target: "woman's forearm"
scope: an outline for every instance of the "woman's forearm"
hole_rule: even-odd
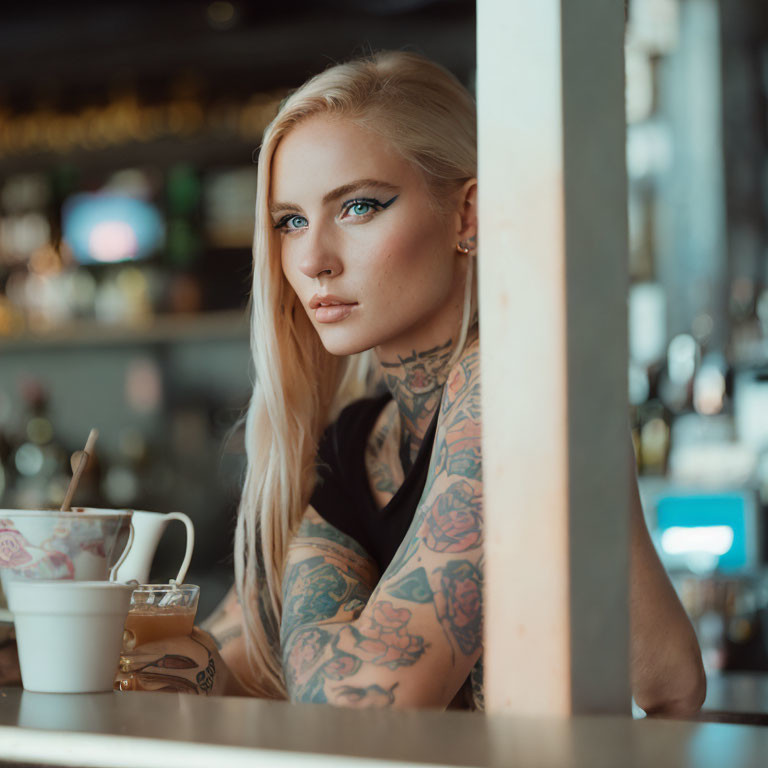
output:
[[[631,637],[631,680],[633,696],[638,705],[649,714],[673,717],[687,717],[696,713],[703,703],[706,691],[706,683],[699,646],[692,626],[671,584],[654,548],[646,527],[636,484],[633,480],[631,520],[630,613]]]
[[[227,669],[226,685],[218,692],[222,695],[257,695],[252,692],[265,688],[265,683],[249,662],[245,639],[244,618],[241,605],[234,587],[232,587],[223,601],[211,615],[201,624],[201,628],[208,633],[216,645],[221,658]]]
[[[299,626],[285,641],[283,649],[283,664],[289,697],[292,702],[327,703],[338,706],[365,708],[436,706],[446,677],[423,668],[422,648],[414,646],[407,636],[376,632],[369,621],[359,619],[347,622],[321,622]],[[418,670],[410,668],[421,659]]]
[[[461,603],[440,602],[441,594],[431,598],[423,569],[417,569],[395,583],[395,589],[376,592],[360,615],[341,620],[304,622],[283,635],[282,648],[283,667],[289,698],[295,702],[319,702],[351,707],[446,707],[466,680],[483,650],[479,645],[469,644],[472,632],[467,623],[462,624],[461,642],[451,642],[452,617],[461,622],[470,606],[467,600]],[[436,607],[446,607],[449,603],[458,610],[451,617],[437,615]],[[466,572],[461,570],[462,584],[466,595],[469,590],[469,579]]]

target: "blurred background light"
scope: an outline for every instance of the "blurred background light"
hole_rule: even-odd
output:
[[[661,538],[662,550],[671,555],[677,555],[701,552],[714,555],[718,557],[727,553],[733,544],[734,532],[729,526],[720,525],[716,526],[693,526],[689,527],[673,526],[664,531]]]
[[[222,0],[217,0],[208,5],[206,14],[209,25],[214,29],[222,31],[232,28],[235,24],[237,20],[237,14],[235,6],[230,2]]]
[[[82,264],[108,263],[146,258],[156,251],[163,243],[165,231],[162,217],[156,207],[144,201],[129,197],[98,193],[94,194],[84,193],[72,196],[64,204],[62,212],[63,234],[77,261]]]
[[[694,571],[701,571],[706,561],[710,564],[708,569],[732,573],[755,565],[757,547],[755,536],[756,514],[754,499],[750,493],[707,493],[693,492],[689,493],[671,493],[658,499],[657,512],[657,537],[661,556],[667,566],[675,568],[684,567]]]
[[[37,445],[30,443],[25,443],[17,449],[15,456],[15,466],[17,470],[21,475],[29,477],[38,474],[43,467],[44,461],[43,453]]]
[[[647,365],[663,358],[667,340],[666,313],[666,295],[663,286],[657,283],[645,282],[631,285],[629,293],[629,346],[631,359],[641,365]]]
[[[670,380],[676,384],[687,384],[693,377],[695,372],[698,353],[698,347],[694,338],[688,334],[679,334],[670,341],[667,353],[668,370]]]

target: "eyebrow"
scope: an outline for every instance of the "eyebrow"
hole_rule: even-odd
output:
[[[322,201],[323,205],[345,196],[362,188],[377,189],[386,189],[391,191],[398,190],[397,186],[390,183],[374,179],[360,179],[338,187],[332,190],[323,196]],[[274,202],[270,204],[269,209],[272,214],[282,211],[291,210],[302,210],[301,206],[297,204],[289,202]]]

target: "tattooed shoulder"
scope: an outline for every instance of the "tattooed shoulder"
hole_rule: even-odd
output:
[[[333,620],[349,621],[357,618],[366,603],[379,576],[375,562],[357,542],[328,523],[310,506],[296,536],[290,545],[288,560],[283,580],[283,613],[281,627],[281,640],[283,645],[296,629],[317,622]]]
[[[370,555],[357,541],[326,521],[313,507],[309,506],[300,525],[297,535],[291,543],[291,547],[297,547],[314,546],[322,548],[332,545],[349,550],[361,558],[370,559]]]

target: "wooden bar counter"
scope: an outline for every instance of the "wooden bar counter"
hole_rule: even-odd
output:
[[[768,727],[720,722],[686,722],[616,717],[522,718],[458,712],[416,711],[406,712],[337,710],[323,705],[302,705],[237,698],[208,698],[162,693],[40,694],[5,687],[0,690],[0,763],[70,766],[160,766],[167,768],[316,765],[323,766],[422,764],[453,766],[513,766],[517,768],[629,768],[636,767],[763,768],[768,764]],[[763,704],[768,685],[765,678],[738,678],[713,685],[714,699],[702,718],[722,710],[734,690],[749,689],[751,698],[740,708],[749,722],[750,710]]]

